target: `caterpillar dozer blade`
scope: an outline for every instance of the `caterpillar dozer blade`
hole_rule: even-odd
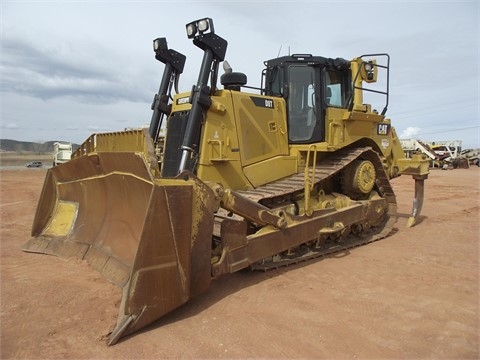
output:
[[[120,337],[143,327],[184,303],[191,297],[205,290],[211,282],[211,267],[210,250],[213,225],[214,199],[212,190],[187,171],[172,179],[161,179],[153,177],[157,169],[148,162],[142,148],[122,151],[108,151],[111,135],[106,134],[95,136],[97,150],[48,170],[32,229],[32,238],[24,245],[23,250],[28,251],[84,259],[104,276],[123,289],[122,299],[116,328],[110,336],[109,343],[115,343]],[[120,134],[130,144],[149,139],[148,135],[133,131]],[[103,144],[106,148],[99,151]]]

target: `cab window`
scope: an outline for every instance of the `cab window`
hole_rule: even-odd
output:
[[[345,73],[344,72],[331,69],[326,69],[325,72],[325,102],[327,106],[340,107],[346,107],[346,92],[347,90],[345,85],[346,83]]]

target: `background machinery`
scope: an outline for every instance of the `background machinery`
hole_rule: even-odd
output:
[[[147,325],[206,290],[214,278],[246,268],[266,270],[321,256],[388,237],[396,220],[396,199],[389,180],[402,174],[412,175],[415,180],[415,196],[409,226],[415,223],[422,207],[424,179],[428,177],[428,159],[415,155],[406,160],[395,131],[387,117],[389,56],[385,54],[367,55],[348,61],[304,54],[280,57],[265,62],[261,87],[256,93],[243,91],[247,82],[246,74],[233,71],[224,60],[228,42],[215,33],[212,20],[207,18],[186,24],[187,36],[204,52],[197,83],[189,93],[171,95],[185,64],[185,56],[169,48],[164,37],[154,40],[155,58],[165,64],[161,85],[152,105],[153,113],[149,129],[91,135],[75,152],[70,161],[48,170],[32,228],[32,237],[24,246],[25,251],[85,259],[96,269],[124,290],[117,323],[108,344]],[[371,92],[384,98],[384,108],[379,112],[363,102],[363,95]],[[376,82],[379,73],[383,73],[386,91],[367,87]],[[221,61],[226,72],[219,77],[224,89],[217,88]],[[166,132],[159,136],[165,124]]]
[[[72,151],[73,153],[72,143],[60,142],[55,142],[53,145],[53,166],[56,166],[63,163],[67,162],[71,159]]]

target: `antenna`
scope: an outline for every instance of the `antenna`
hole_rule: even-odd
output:
[[[281,49],[282,49],[282,45],[281,44],[278,52],[277,57],[277,59],[280,55]]]

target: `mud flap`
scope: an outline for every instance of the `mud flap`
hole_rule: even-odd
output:
[[[153,177],[143,157],[133,153],[120,153],[116,152],[83,156],[48,171],[32,228],[32,237],[23,247],[23,251],[51,254],[63,257],[77,257],[88,262],[103,275],[123,289],[123,293],[116,327],[109,339],[109,344],[114,344],[120,337],[146,326],[208,288],[211,280],[211,243],[213,227],[214,197],[212,190],[187,171],[174,179],[157,179]]]

